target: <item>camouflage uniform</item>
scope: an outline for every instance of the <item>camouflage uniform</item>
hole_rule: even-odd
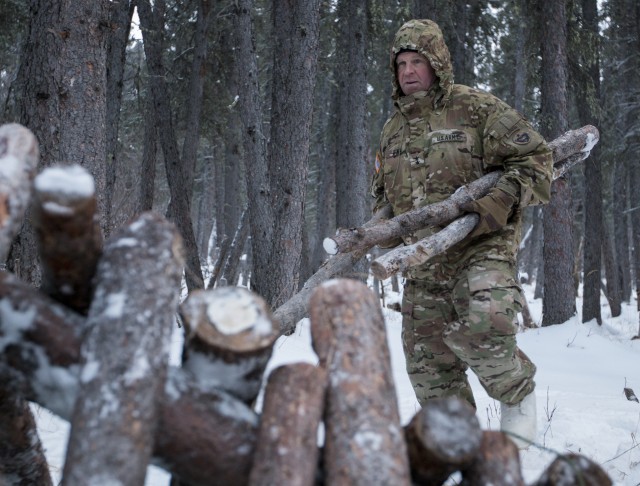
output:
[[[549,202],[552,168],[551,152],[543,139],[520,114],[491,94],[465,86],[454,84],[449,54],[439,27],[430,20],[413,20],[403,25],[396,35],[391,51],[395,112],[384,126],[371,189],[378,209],[389,202],[397,215],[413,208],[445,200],[458,188],[496,169],[505,171],[495,187],[515,204],[506,224],[495,231],[466,239],[426,263],[407,272],[403,301],[403,342],[409,375],[420,403],[431,397],[458,395],[475,404],[465,373],[470,366],[491,397],[508,404],[516,404],[534,389],[535,366],[516,346],[517,315],[522,303],[521,289],[514,278],[517,248],[520,240],[522,206]],[[394,59],[403,49],[417,51],[428,59],[438,78],[430,89],[405,96],[397,82]],[[409,244],[440,230],[430,227],[403,238]]]

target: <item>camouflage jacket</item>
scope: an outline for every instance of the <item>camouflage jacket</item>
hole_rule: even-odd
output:
[[[519,203],[507,225],[500,230],[471,240],[465,239],[443,254],[408,274],[408,278],[420,278],[429,273],[433,264],[446,263],[464,264],[487,258],[514,261],[520,237],[520,207],[549,202],[552,171],[552,155],[544,140],[519,113],[491,94],[465,86],[453,84],[452,68],[448,51],[438,25],[428,20],[414,20],[405,24],[397,34],[391,52],[391,68],[393,76],[395,111],[383,128],[371,191],[376,200],[376,209],[390,202],[395,214],[401,214],[413,208],[446,200],[458,188],[496,169],[505,171],[496,186],[515,197]],[[403,49],[415,50],[428,58],[438,78],[429,91],[403,96],[395,75],[395,56]],[[405,238],[405,243],[410,243],[436,232],[440,228],[427,228]]]

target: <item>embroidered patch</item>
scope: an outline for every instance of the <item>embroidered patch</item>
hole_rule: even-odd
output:
[[[463,131],[459,130],[453,130],[449,129],[447,130],[436,130],[431,133],[430,136],[429,144],[432,145],[445,142],[456,142],[454,143],[466,142],[467,138],[467,134]]]
[[[445,142],[462,142],[466,141],[466,134],[462,132],[452,132],[454,133],[439,134],[435,135],[432,139],[432,144],[435,144]]]
[[[513,142],[520,145],[525,145],[529,143],[531,139],[528,133],[529,132],[518,132],[514,135],[513,140]]]
[[[380,170],[382,165],[381,163],[381,159],[380,152],[378,152],[376,153],[375,166],[375,172],[378,173],[379,173]]]

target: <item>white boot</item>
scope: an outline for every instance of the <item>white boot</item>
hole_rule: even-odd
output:
[[[536,409],[536,401],[535,392],[532,392],[519,403],[515,405],[508,405],[501,402],[501,431],[506,432],[515,443],[519,449],[525,449],[529,447],[530,443],[535,442],[537,430]]]

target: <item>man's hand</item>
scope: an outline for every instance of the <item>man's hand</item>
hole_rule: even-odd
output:
[[[517,202],[516,198],[504,191],[498,188],[493,188],[487,195],[477,200],[460,205],[460,209],[467,212],[476,212],[480,217],[479,222],[469,235],[469,237],[474,237],[495,231],[505,226],[514,206]]]

